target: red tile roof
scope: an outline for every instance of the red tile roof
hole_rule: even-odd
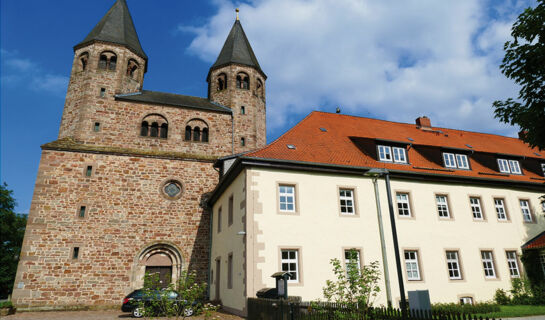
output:
[[[545,163],[545,152],[530,148],[519,139],[490,134],[434,127],[428,130],[419,128],[416,124],[400,123],[361,117],[319,112],[315,111],[279,138],[264,148],[248,153],[244,157],[359,167],[383,168],[399,171],[440,174],[445,176],[470,177],[523,182],[545,185],[545,179],[539,163]],[[392,141],[379,144],[402,143],[407,144],[409,164],[397,164],[378,161],[376,157],[376,140]],[[470,159],[471,170],[454,170],[443,167],[440,149],[452,149],[456,152],[467,153]],[[496,158],[495,157],[519,159],[524,175],[502,174],[498,172]],[[287,148],[288,144],[294,145],[295,149]]]
[[[530,240],[522,246],[522,249],[536,249],[545,248],[545,231]]]

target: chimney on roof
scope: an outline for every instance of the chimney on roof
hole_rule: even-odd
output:
[[[416,124],[419,128],[427,128],[427,129],[431,128],[431,122],[429,118],[425,116],[420,116],[422,117],[419,117],[415,120]]]
[[[529,131],[522,129],[524,130],[520,130],[518,133],[518,136],[520,140],[524,140],[528,132]]]

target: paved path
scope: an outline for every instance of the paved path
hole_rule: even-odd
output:
[[[540,315],[538,316],[534,316],[520,317],[510,318],[506,318],[504,319],[515,320],[545,320],[545,315]]]
[[[33,312],[22,312],[0,318],[3,320],[56,320],[112,320],[132,319],[129,313],[123,313],[119,311],[115,311],[55,311]],[[243,320],[244,318],[222,313],[216,313],[212,319],[233,320]],[[202,315],[197,317],[191,317],[190,320],[203,320],[204,318]],[[158,318],[161,320],[167,320],[170,318]]]

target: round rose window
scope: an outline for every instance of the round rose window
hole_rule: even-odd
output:
[[[182,189],[179,183],[171,181],[171,182],[166,183],[165,187],[164,185],[164,190],[165,194],[172,198],[174,198],[178,196],[181,193]]]

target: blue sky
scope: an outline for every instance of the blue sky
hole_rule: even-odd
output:
[[[517,130],[493,119],[492,101],[517,95],[517,87],[499,72],[498,66],[503,56],[503,44],[509,37],[510,27],[520,12],[534,2],[529,0],[449,1],[425,0],[382,1],[378,0],[260,0],[240,2],[225,1],[127,0],[142,45],[149,58],[148,72],[145,76],[144,89],[206,97],[206,74],[217,56],[234,20],[234,8],[241,7],[241,21],[261,65],[267,76],[267,141],[272,141],[313,110],[333,111],[339,105],[343,113],[411,123],[420,115],[429,115],[434,126],[465,129],[513,136]],[[39,145],[56,140],[73,56],[72,47],[83,39],[112,5],[115,0],[67,1],[20,0],[16,1],[0,1],[0,108],[0,131],[1,137],[0,180],[14,190],[18,204],[17,211],[25,213],[29,210],[41,152]]]

